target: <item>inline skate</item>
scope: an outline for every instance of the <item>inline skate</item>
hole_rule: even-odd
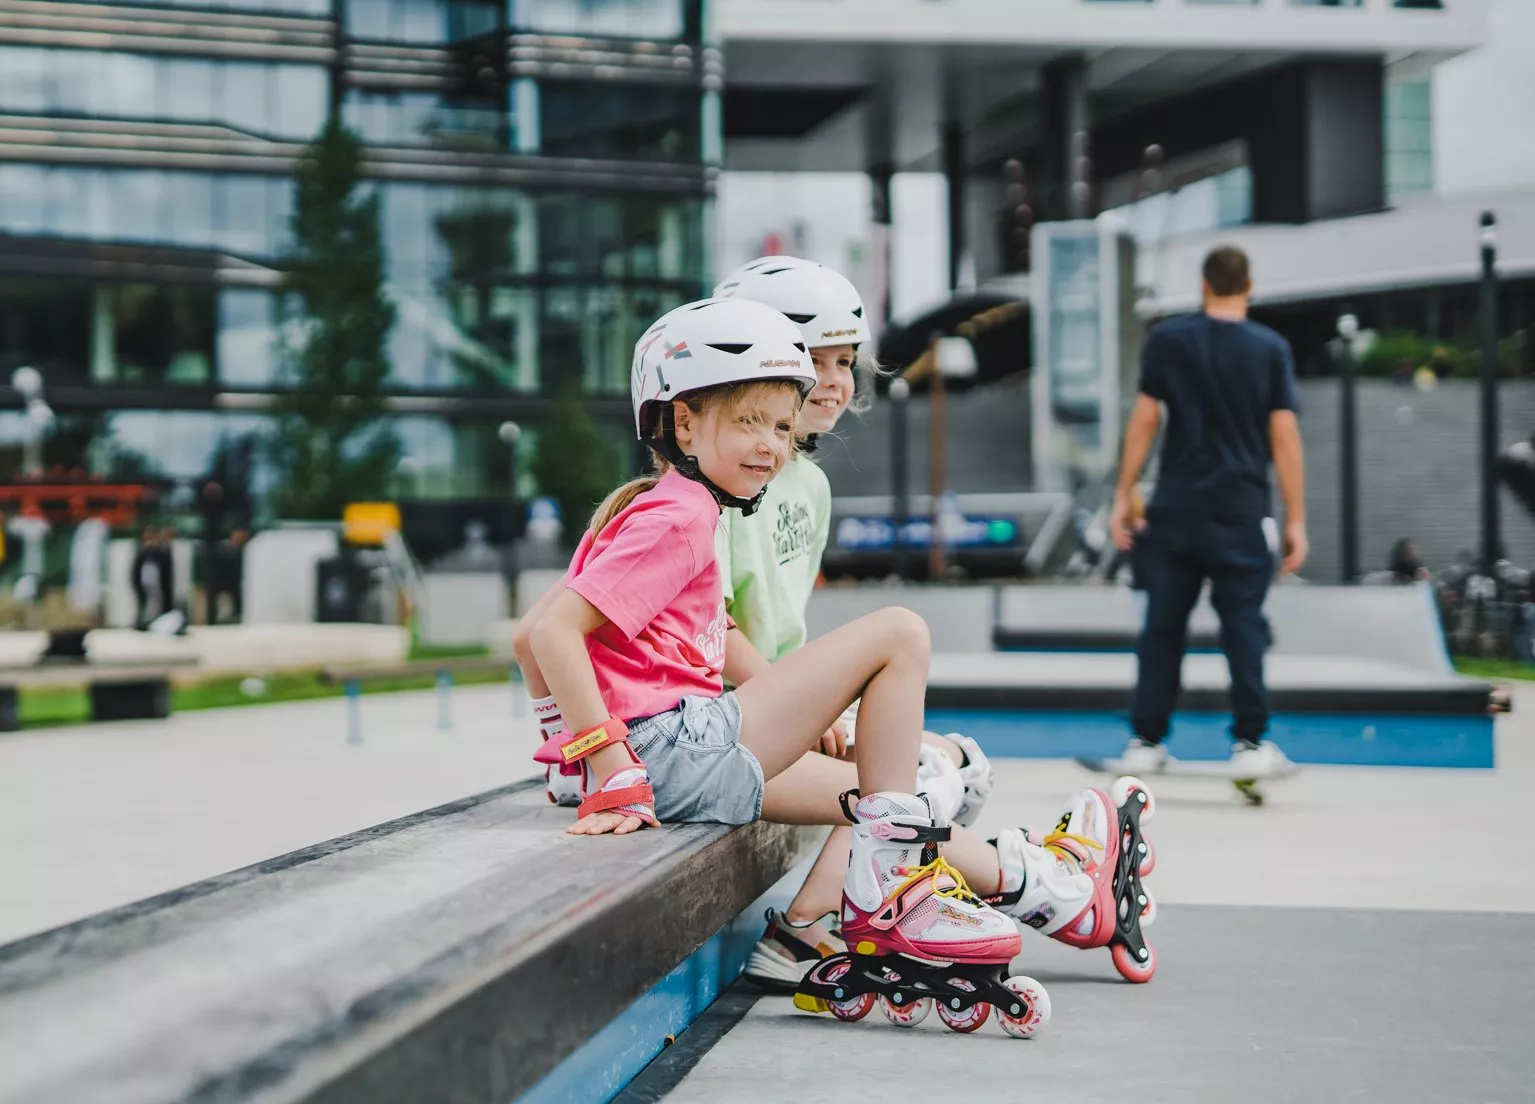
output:
[[[961,876],[938,855],[938,844],[949,839],[948,823],[934,817],[923,797],[883,791],[861,797],[851,810],[845,794],[842,807],[854,824],[849,870],[844,882],[841,934],[850,950],[821,959],[803,978],[794,997],[796,1007],[813,1012],[829,1011],[840,1020],[862,1020],[878,1002],[890,1023],[910,1027],[922,1022],[936,1004],[941,1022],[956,1032],[972,1032],[983,1025],[995,1006],[1007,1034],[1021,1038],[1032,1036],[1048,1022],[1051,1007],[1045,988],[1032,978],[1006,975],[1009,962],[1018,954],[1021,941],[1015,924],[971,893]]]
[[[1009,829],[995,840],[1002,866],[1002,892],[987,898],[989,903],[1057,940],[1085,949],[1109,946],[1115,967],[1126,980],[1140,984],[1152,979],[1157,961],[1141,930],[1156,919],[1156,902],[1142,882],[1155,866],[1155,853],[1141,831],[1141,821],[1151,819],[1155,806],[1149,789],[1136,778],[1118,778],[1107,792],[1093,787],[1074,794],[1054,831],[1037,841],[1021,829]]]

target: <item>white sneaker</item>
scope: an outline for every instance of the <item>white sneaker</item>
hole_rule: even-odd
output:
[[[1264,740],[1256,744],[1240,741],[1234,742],[1229,762],[1235,775],[1240,778],[1262,779],[1290,774],[1296,770],[1295,764],[1271,741]]]
[[[1117,773],[1129,775],[1143,775],[1162,773],[1170,756],[1164,744],[1150,744],[1138,737],[1132,737],[1118,761]]]
[[[546,767],[546,794],[550,802],[561,807],[578,807],[583,800],[582,785],[582,778],[580,774],[571,775],[562,773],[558,766],[551,765]]]

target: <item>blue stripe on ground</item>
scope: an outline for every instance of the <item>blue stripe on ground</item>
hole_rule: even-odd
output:
[[[1494,766],[1493,721],[1491,717],[1333,714],[1276,714],[1271,721],[1270,737],[1298,763],[1440,768],[1490,768]],[[977,739],[990,757],[1055,758],[1118,756],[1130,735],[1125,715],[1108,712],[1061,712],[928,710],[925,726],[936,732],[958,731]],[[1230,751],[1228,714],[1186,712],[1176,715],[1167,745],[1172,755],[1192,760],[1225,759]]]
[[[667,1037],[681,1034],[738,978],[764,927],[764,913],[768,907],[785,908],[809,871],[811,859],[805,859],[633,1004],[578,1048],[530,1090],[517,1099],[517,1104],[607,1104],[667,1046]],[[634,923],[665,923],[665,917],[636,917]]]

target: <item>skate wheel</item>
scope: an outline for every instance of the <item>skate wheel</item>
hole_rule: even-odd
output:
[[[877,997],[872,993],[865,993],[843,999],[826,999],[828,1009],[837,1019],[849,1022],[855,1022],[865,1017],[873,1008]],[[850,971],[852,963],[844,961],[836,964],[826,971],[822,980],[833,985]]]
[[[1022,1013],[1016,1016],[1004,1009],[998,1010],[1004,1032],[1015,1038],[1029,1038],[1036,1034],[1049,1022],[1051,1015],[1051,1005],[1049,995],[1042,984],[1029,976],[1016,976],[1007,979],[1004,983],[1008,989],[1016,995],[1024,1007]]]
[[[886,1019],[892,1024],[903,1027],[915,1027],[927,1017],[931,1010],[934,1002],[932,998],[919,998],[903,1006],[896,1004],[889,996],[882,996],[879,1001],[881,1009]]]
[[[1137,959],[1128,947],[1121,943],[1114,943],[1111,948],[1113,963],[1120,974],[1128,981],[1139,984],[1150,981],[1156,970],[1156,959],[1154,951],[1149,946],[1145,946],[1147,956],[1144,961]]]
[[[1140,924],[1143,928],[1151,926],[1155,921],[1157,914],[1157,903],[1153,895],[1143,887],[1141,895],[1144,901],[1141,907],[1140,918]]]
[[[1141,844],[1144,849],[1138,869],[1138,873],[1141,878],[1149,876],[1155,868],[1156,862],[1156,854],[1155,849],[1150,840],[1142,838]]]
[[[953,1010],[945,1003],[937,1003],[937,1008],[941,1021],[953,1031],[960,1033],[970,1033],[981,1027],[989,1016],[992,1006],[982,1001],[978,1001],[965,1009],[957,1011]]]
[[[1139,779],[1133,776],[1125,776],[1116,779],[1110,789],[1110,796],[1116,807],[1123,808],[1133,800],[1139,800],[1142,805],[1140,820],[1144,824],[1154,817],[1155,802],[1150,789]]]

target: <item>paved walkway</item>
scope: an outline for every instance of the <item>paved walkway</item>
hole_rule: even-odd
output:
[[[1535,1067],[1526,1032],[1535,1019],[1535,880],[1518,863],[1518,841],[1535,833],[1535,807],[1527,797],[1535,778],[1535,692],[1524,691],[1498,727],[1498,767],[1489,771],[1315,767],[1272,789],[1269,807],[1246,809],[1219,782],[1156,779],[1157,815],[1148,827],[1160,860],[1149,880],[1161,912],[1147,936],[1159,952],[1159,975],[1145,987],[1121,983],[1105,950],[1083,953],[1027,932],[1017,970],[1037,976],[1051,991],[1055,1016],[1047,1033],[1029,1043],[1008,1039],[993,1024],[966,1038],[944,1030],[935,1015],[913,1031],[892,1028],[878,1012],[856,1025],[798,1012],[784,998],[762,998],[665,1098],[671,1104],[762,1104],[882,1095],[899,1075],[903,1099],[1044,1100],[1071,1102],[1388,1101],[1469,1104],[1528,1100]],[[1092,778],[1070,762],[1014,760],[998,764],[998,790],[979,827],[1048,823],[1066,792]]]
[[[363,744],[346,743],[345,705],[341,699],[180,713],[163,722],[134,722],[26,731],[0,737],[0,943],[527,776],[536,733],[529,716],[513,717],[510,688],[497,685],[456,689],[451,696],[454,729],[439,733],[435,692],[363,695]]]

